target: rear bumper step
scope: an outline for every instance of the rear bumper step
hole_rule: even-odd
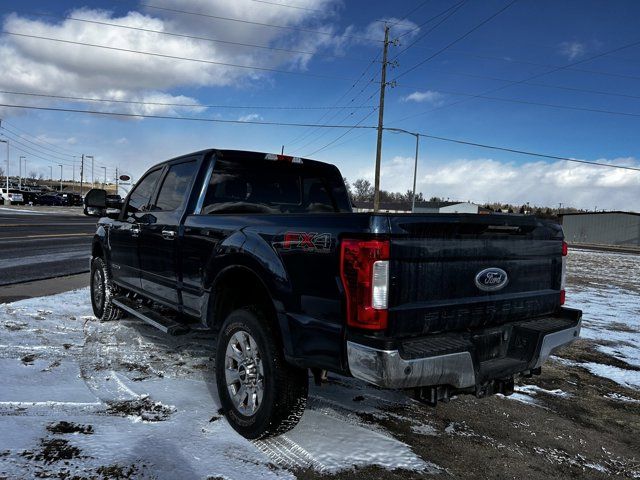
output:
[[[384,350],[351,341],[347,341],[347,355],[351,374],[355,377],[384,388],[410,388],[434,386],[449,386],[459,390],[475,387],[476,391],[480,390],[482,385],[497,379],[509,378],[518,373],[529,372],[539,368],[554,351],[578,338],[581,326],[581,312],[564,308],[561,316],[541,318],[514,323],[471,333],[450,334],[411,340],[399,345],[398,349]]]

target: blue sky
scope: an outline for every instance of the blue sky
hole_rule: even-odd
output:
[[[640,81],[640,46],[635,46],[546,75],[487,94],[511,102],[467,97],[479,94],[639,41],[640,3],[633,1],[585,1],[519,0],[483,26],[420,67],[404,73],[509,4],[508,0],[467,1],[431,32],[425,33],[444,16],[416,29],[422,22],[459,3],[453,0],[405,1],[273,0],[272,4],[251,0],[149,0],[146,6],[130,1],[52,2],[25,0],[16,8],[3,9],[4,32],[0,37],[1,90],[130,101],[248,106],[242,109],[213,109],[66,101],[0,93],[0,103],[214,118],[230,120],[249,119],[291,123],[377,124],[377,112],[367,108],[334,110],[269,110],[257,106],[331,107],[376,105],[379,63],[370,64],[381,50],[382,20],[393,23],[392,38],[409,31],[389,53],[392,59],[409,44],[418,41],[398,57],[387,78],[398,83],[387,90],[385,125],[429,134],[601,162],[639,167]],[[281,127],[112,118],[77,114],[0,108],[0,114],[23,151],[13,150],[12,156],[27,155],[30,169],[38,169],[48,176],[49,166],[64,163],[71,177],[72,154],[93,154],[112,176],[116,166],[137,176],[154,163],[175,155],[209,147],[278,151],[284,143],[286,152],[336,163],[349,179],[372,178],[375,155],[375,131],[354,130],[324,149],[345,131]],[[640,210],[640,173],[539,159],[431,140],[422,140],[417,188],[425,194],[481,202],[494,201]],[[384,133],[382,188],[406,191],[412,185],[414,138],[406,135]],[[6,31],[286,71],[278,73],[160,58],[10,35]],[[310,53],[302,54],[224,44],[68,20],[64,16]],[[290,27],[279,29],[172,12],[168,8]],[[530,102],[617,113],[575,110],[524,103]]]

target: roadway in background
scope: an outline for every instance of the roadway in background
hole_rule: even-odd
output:
[[[0,286],[88,272],[91,244],[91,240],[96,228],[96,219],[79,214],[78,209],[72,207],[51,209],[32,207],[14,208],[0,207]]]

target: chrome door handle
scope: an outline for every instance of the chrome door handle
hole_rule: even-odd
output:
[[[177,236],[177,232],[172,230],[162,230],[162,235],[164,239],[169,240],[173,240]]]

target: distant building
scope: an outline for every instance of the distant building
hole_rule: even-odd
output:
[[[570,213],[561,215],[561,221],[567,242],[577,244],[610,245],[640,247],[640,213],[616,211],[610,212]]]
[[[472,214],[483,213],[489,213],[489,210],[472,203],[466,202],[438,201],[434,202],[416,202],[414,213],[468,213]],[[381,202],[380,207],[380,212],[391,213],[410,213],[412,206],[410,202]],[[368,212],[373,211],[373,202],[354,202],[354,210],[361,212]]]

